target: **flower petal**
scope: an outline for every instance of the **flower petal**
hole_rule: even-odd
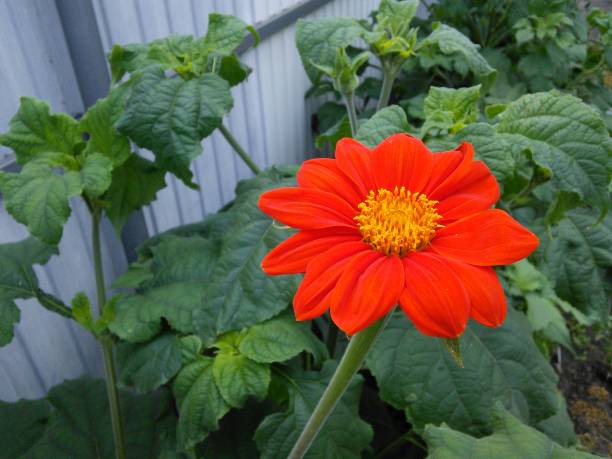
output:
[[[328,158],[318,158],[305,161],[300,168],[297,174],[297,182],[299,187],[306,188],[313,188],[332,193],[341,197],[352,205],[356,210],[358,205],[363,199],[355,185],[339,168],[334,159]]]
[[[316,229],[336,226],[347,227],[357,227],[354,221],[355,211],[351,205],[337,195],[326,192],[308,188],[287,187],[271,190],[263,193],[260,197],[258,206],[261,210],[273,218],[289,226],[300,229]]]
[[[306,271],[306,266],[310,260],[335,246],[344,242],[360,241],[361,237],[358,231],[354,229],[340,228],[330,228],[321,230],[304,230],[297,233],[287,239],[270,251],[264,258],[261,264],[264,271],[269,275],[277,275],[298,273],[302,273]]]
[[[377,187],[392,190],[396,187],[405,186],[410,192],[421,192],[429,180],[433,164],[433,155],[421,140],[405,134],[397,134],[389,137],[382,142],[374,149],[371,160],[374,177]]]
[[[467,324],[470,312],[470,307],[468,294],[462,283],[454,271],[441,257],[429,252],[414,252],[407,257],[403,259],[406,282],[405,288],[400,297],[400,306],[412,321],[418,330],[425,335],[446,338],[455,338],[461,335]]]
[[[345,267],[358,253],[371,251],[370,246],[362,242],[344,242],[315,257],[307,264],[305,276],[296,293],[293,303],[296,320],[308,320],[320,316],[330,307],[330,296]]]
[[[491,209],[482,211],[456,221],[438,230],[430,245],[431,249],[442,256],[479,266],[489,266],[510,264],[528,256],[537,248],[539,241],[536,236],[505,212],[498,209]]]
[[[331,316],[334,323],[348,335],[352,335],[367,327],[388,313],[398,301],[404,285],[403,265],[399,257],[395,256],[388,257],[378,252],[371,251],[362,253],[354,257],[347,265],[335,288],[331,297]]]
[[[454,151],[443,152],[434,155],[434,165],[430,180],[425,188],[428,198],[440,201],[437,207],[443,218],[442,223],[467,216],[475,212],[489,208],[499,199],[499,185],[489,169],[482,161],[473,160],[474,150],[472,144],[465,142]]]
[[[471,308],[470,315],[473,319],[486,326],[493,327],[499,326],[504,322],[507,311],[506,299],[503,289],[495,271],[489,267],[483,267],[475,266],[465,263],[448,260],[445,260],[451,267],[460,279],[468,294]]]
[[[352,180],[361,196],[365,198],[371,190],[375,190],[375,183],[372,176],[370,161],[372,153],[367,147],[355,140],[350,138],[344,138],[337,142],[335,152],[335,156],[338,167]]]

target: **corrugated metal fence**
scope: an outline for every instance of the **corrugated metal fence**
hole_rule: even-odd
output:
[[[101,75],[90,74],[95,67],[102,68],[95,55],[75,49],[75,38],[91,33],[91,41],[100,43],[105,53],[116,43],[146,42],[173,33],[201,35],[205,33],[208,13],[214,11],[235,15],[252,24],[273,23],[278,15],[285,21],[310,10],[308,17],[341,16],[364,17],[378,4],[377,0],[61,0],[0,0],[0,131],[6,131],[10,117],[17,109],[20,96],[27,95],[47,100],[55,111],[63,111],[77,115],[92,101],[92,88]],[[248,81],[233,90],[234,108],[226,120],[227,126],[262,168],[277,163],[298,163],[311,148],[309,107],[303,96],[309,85],[294,45],[294,25],[277,20],[273,32],[257,48],[246,52],[242,57],[254,70]],[[22,317],[13,342],[0,350],[0,400],[41,397],[49,388],[65,379],[87,374],[100,375],[102,366],[98,347],[94,340],[70,321],[50,313],[31,301],[20,301]],[[232,199],[235,182],[250,175],[221,136],[214,134],[204,141],[204,153],[193,164],[194,175],[201,187],[200,192],[187,189],[178,181],[168,176],[168,187],[158,194],[158,201],[142,211],[141,228],[132,224],[128,230],[151,235],[175,226],[200,220]],[[47,266],[37,268],[43,289],[67,301],[80,290],[94,297],[89,218],[86,210],[76,202],[60,245],[61,255],[53,258]],[[109,283],[126,269],[133,234],[126,234],[122,242],[116,238],[110,226],[105,223],[103,234],[106,276]],[[0,214],[0,243],[15,241],[26,236],[26,230],[1,209]],[[0,149],[0,167],[11,161],[7,151]],[[82,9],[91,11],[91,24],[84,22],[88,19]]]

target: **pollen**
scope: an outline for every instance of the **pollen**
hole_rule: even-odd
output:
[[[441,218],[436,209],[437,201],[428,199],[426,195],[421,193],[413,193],[402,186],[401,188],[396,187],[393,191],[382,188],[376,192],[372,190],[364,201],[359,204],[360,213],[354,217],[364,241],[374,249],[386,255],[397,255],[402,257],[412,251],[418,251],[424,249],[429,243],[435,234],[437,229],[443,227],[437,223]]]

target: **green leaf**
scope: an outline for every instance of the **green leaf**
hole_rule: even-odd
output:
[[[148,204],[154,200],[158,191],[165,187],[165,172],[146,159],[133,153],[126,162],[113,170],[111,186],[105,195],[105,199],[108,203],[106,210],[106,215],[111,221],[117,233],[120,234],[122,229],[132,212]]]
[[[471,40],[457,30],[444,24],[434,23],[432,33],[420,42],[418,49],[421,56],[421,62],[427,68],[440,62],[435,57],[439,54],[453,58],[452,67],[460,73],[465,75],[469,70],[478,77],[484,86],[484,91],[491,87],[496,77],[496,70],[491,67],[486,60],[479,52],[479,47],[470,41]]]
[[[346,48],[359,38],[363,32],[361,25],[354,18],[340,17],[331,17],[313,20],[299,19],[297,22],[295,40],[305,70],[311,82],[316,83],[321,73],[314,65],[333,66],[339,49]]]
[[[233,104],[228,83],[217,75],[208,73],[188,80],[166,77],[162,68],[157,66],[146,68],[133,85],[131,93],[124,113],[118,121],[118,129],[129,137],[140,147],[150,149],[155,155],[157,165],[175,174],[187,184],[191,184],[192,174],[189,169],[190,162],[202,152],[201,141],[215,130],[222,122],[223,116],[229,112]]]
[[[82,141],[77,122],[71,117],[63,113],[51,114],[49,106],[46,102],[29,97],[21,97],[18,111],[10,121],[10,131],[0,136],[0,144],[10,148],[16,153],[18,163],[25,164],[35,158],[38,154],[50,152],[67,154],[72,156],[77,145]]]
[[[248,32],[252,33],[255,40],[256,45],[259,41],[259,36],[256,30],[242,21],[242,20],[234,16],[217,13],[210,13],[208,19],[208,29],[205,37],[201,40],[199,45],[202,52],[206,54],[211,53],[223,56],[231,55],[242,42],[245,36]]]
[[[232,407],[239,408],[243,407],[248,398],[252,397],[258,400],[262,400],[266,397],[271,378],[269,365],[256,362],[245,356],[232,351],[226,351],[222,350],[216,355],[213,366],[213,373],[217,387],[226,403]]]
[[[167,382],[177,374],[181,367],[182,359],[182,347],[178,336],[171,333],[165,333],[148,342],[142,344],[120,343],[117,350],[117,357],[120,369],[120,383],[125,386],[133,386],[141,393],[153,391]]]
[[[29,459],[111,459],[115,456],[110,414],[104,381],[83,378],[66,382],[49,390],[47,399],[54,408],[43,436],[25,456]],[[158,459],[161,440],[174,425],[173,417],[170,413],[170,399],[164,391],[137,397],[121,391],[120,397],[125,426],[127,457],[147,459]]]
[[[428,458],[435,459],[488,459],[492,458],[523,459],[529,458],[538,459],[588,459],[597,457],[592,455],[572,449],[565,448],[553,442],[540,432],[522,423],[515,417],[507,411],[497,407],[493,413],[494,421],[494,433],[484,438],[475,438],[455,430],[444,424],[439,427],[427,425],[424,436],[429,448]]]
[[[72,311],[73,318],[86,329],[93,332],[94,328],[94,322],[91,310],[90,300],[84,292],[78,292],[71,301]]]
[[[311,332],[309,322],[297,322],[290,311],[267,321],[252,326],[244,333],[238,346],[240,352],[252,360],[262,363],[284,362],[304,351],[310,352],[318,363],[328,357],[327,350],[321,341]]]
[[[107,56],[111,70],[112,82],[117,83],[127,73],[133,72],[145,64],[147,60],[148,45],[139,43],[137,44],[130,44],[123,46],[115,43]]]
[[[98,197],[104,193],[109,187],[111,185],[113,165],[112,161],[106,157],[97,153],[93,153],[86,157],[80,173],[84,191],[91,197]]]
[[[252,70],[250,67],[240,61],[238,57],[234,55],[222,57],[219,66],[219,76],[228,82],[232,86],[237,85],[246,79],[250,74]]]
[[[370,147],[374,147],[392,134],[407,132],[410,128],[406,114],[402,108],[396,105],[392,105],[382,109],[376,113],[369,119],[366,122],[362,122],[357,132],[356,139],[361,142]]]
[[[402,1],[394,0],[381,0],[376,17],[378,23],[382,23],[396,35],[401,29],[407,29],[408,25],[415,16],[419,5],[419,0],[406,0]]]
[[[543,252],[541,267],[552,281],[559,296],[583,312],[606,322],[609,312],[610,281],[606,277],[605,270],[612,267],[612,218],[608,216],[599,224],[595,212],[587,210],[570,211],[557,226],[552,228],[552,237],[547,234],[540,235]]]
[[[95,153],[99,153],[112,161],[113,166],[118,166],[122,164],[129,158],[131,150],[129,140],[126,136],[118,132],[115,125],[124,110],[125,103],[129,92],[129,85],[122,85],[112,89],[108,96],[99,100],[91,107],[87,111],[79,122],[80,131],[88,134],[89,138],[83,154],[88,155]]]
[[[335,363],[328,360],[320,372],[305,372],[294,370],[287,370],[287,374],[282,373],[289,393],[289,399],[285,411],[267,416],[260,425],[255,434],[255,440],[261,453],[261,459],[286,458],[314,409],[335,370]],[[361,453],[369,444],[373,436],[372,428],[359,417],[359,403],[362,381],[361,376],[356,375],[348,388],[324,424],[304,457],[308,459],[348,459],[361,457]]]
[[[25,165],[20,173],[0,173],[0,189],[4,196],[5,207],[15,220],[27,226],[32,235],[51,245],[56,245],[60,241],[63,231],[63,227],[71,213],[69,198],[82,194],[83,184],[79,172],[69,171],[61,175],[54,173],[52,166],[38,162],[33,162]]]
[[[0,442],[3,446],[0,450],[0,459],[13,459],[23,457],[34,444],[43,436],[47,420],[50,414],[50,405],[44,400],[20,400],[15,403],[8,403],[0,401]]]
[[[604,212],[609,206],[608,184],[610,179],[608,165],[609,157],[612,153],[612,141],[598,112],[575,97],[552,91],[547,93],[528,94],[508,105],[506,109],[500,116],[501,120],[495,130],[501,137],[518,148],[530,150],[535,163],[549,170],[552,174],[552,184],[556,191],[576,193],[585,203],[596,206]]]
[[[14,324],[18,322],[20,317],[20,312],[14,300],[36,297],[38,292],[38,279],[31,265],[38,264],[45,264],[53,255],[58,253],[55,247],[48,246],[33,238],[29,238],[14,243],[0,244],[0,346],[4,346],[12,340]]]
[[[427,423],[437,424],[445,422],[454,429],[475,435],[482,435],[491,432],[491,409],[498,400],[534,425],[555,413],[557,408],[556,374],[541,354],[533,341],[530,328],[525,318],[519,313],[510,308],[503,327],[494,330],[471,322],[461,338],[461,353],[465,368],[460,368],[446,350],[441,340],[425,336],[418,332],[402,312],[395,313],[365,361],[378,382],[381,398],[396,408],[405,410],[406,417],[416,430],[421,431]]]
[[[315,146],[319,149],[323,150],[328,143],[332,152],[335,150],[336,143],[341,139],[347,137],[351,137],[352,133],[349,119],[347,115],[343,115],[338,122],[316,137],[315,142]]]
[[[209,432],[218,430],[219,426],[218,420],[231,409],[224,400],[215,383],[213,372],[213,358],[201,356],[197,361],[183,368],[178,375],[173,385],[173,390],[179,411],[179,422],[177,432],[177,438],[179,443],[183,448],[188,449],[205,438]]]
[[[467,124],[475,122],[478,117],[478,103],[480,96],[480,91],[481,85],[457,89],[447,88],[431,87],[424,101],[424,112],[426,119],[424,124],[421,130],[422,134],[428,133],[434,129],[455,133],[464,128]],[[442,119],[442,124],[438,121]]]

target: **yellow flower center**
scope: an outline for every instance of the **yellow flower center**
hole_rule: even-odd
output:
[[[381,188],[376,192],[372,190],[364,201],[359,204],[360,213],[354,217],[364,241],[372,246],[376,250],[387,255],[394,255],[405,256],[408,252],[421,250],[427,246],[435,234],[437,228],[442,227],[437,222],[441,217],[436,210],[437,201],[427,199],[426,195],[419,193],[413,193],[402,187],[395,187],[394,192]]]

